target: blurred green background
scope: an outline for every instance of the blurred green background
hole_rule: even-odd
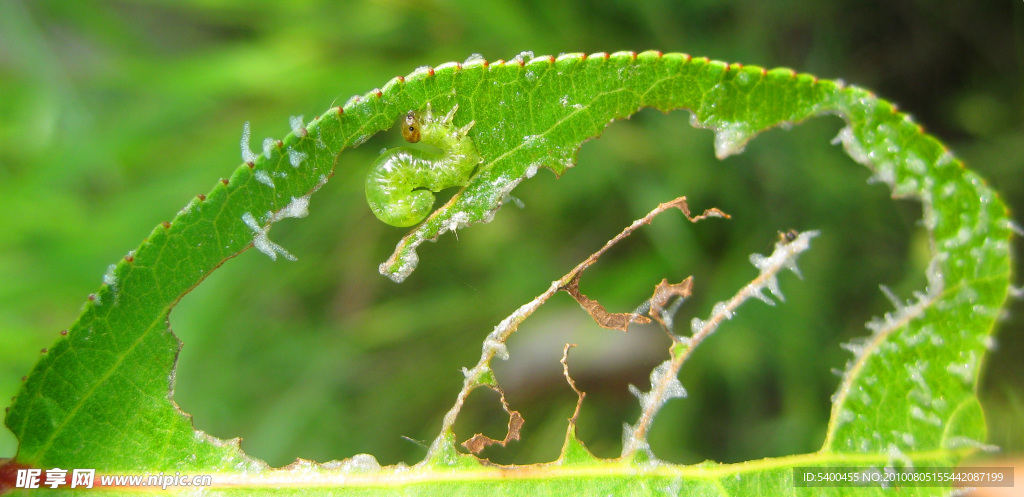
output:
[[[514,191],[527,207],[505,206],[491,224],[472,227],[422,248],[420,269],[399,286],[376,273],[403,232],[376,221],[363,200],[362,177],[379,150],[401,143],[397,133],[384,133],[342,156],[334,178],[312,200],[310,217],[275,225],[274,240],[299,257],[298,262],[274,262],[254,250],[231,260],[183,300],[171,315],[171,326],[183,342],[173,398],[201,429],[220,438],[243,437],[242,449],[277,466],[300,457],[322,461],[371,452],[384,464],[419,461],[462,382],[459,368],[475,364],[483,337],[496,323],[657,203],[687,194],[695,211],[716,205],[734,216],[693,225],[666,214],[613,251],[583,278],[581,289],[613,310],[628,311],[649,296],[656,281],[695,275],[696,295],[681,311],[682,328],[754,276],[747,254],[769,251],[779,229],[822,230],[800,265],[805,278],[781,277],[787,304],[773,308],[752,301],[700,349],[681,375],[690,397],[668,404],[650,434],[655,454],[674,462],[737,461],[819,449],[840,370],[850,356],[838,344],[866,334],[863,323],[891,308],[877,286],[884,283],[905,299],[922,286],[927,255],[918,203],[890,201],[887,191],[829,142],[841,125],[827,117],[757,138],[742,155],[715,161],[711,132],[690,128],[687,114],[644,111],[583,146],[577,166],[560,179],[545,171]],[[197,194],[206,192],[240,163],[239,139],[244,121],[252,124],[254,143],[287,134],[289,115],[313,115],[415,69],[479,53],[492,60],[531,50],[538,54],[658,49],[770,67],[785,66],[867,87],[900,105],[998,189],[1017,213],[1024,212],[1024,5],[1019,1],[728,1],[656,2],[390,0],[352,2],[223,0],[71,2],[3,0],[0,11],[0,398],[11,398],[39,355],[76,317],[106,269]],[[618,455],[623,421],[633,423],[640,409],[626,385],[647,386],[649,370],[666,357],[667,338],[659,329],[639,327],[626,334],[600,329],[563,293],[538,312],[510,342],[512,358],[496,370],[510,401],[526,418],[522,442],[484,452],[494,461],[523,463],[554,460],[576,399],[560,375],[562,343],[576,342],[569,365],[587,397],[579,422],[579,435],[600,457]],[[982,390],[993,442],[1018,455],[1024,450],[1024,305],[1016,301],[999,327],[997,348],[985,365]],[[493,394],[474,393],[457,429],[463,439],[480,430],[500,439],[506,422]],[[0,429],[0,457],[15,454],[16,439]]]

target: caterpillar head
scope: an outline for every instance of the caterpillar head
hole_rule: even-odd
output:
[[[403,119],[402,130],[402,136],[407,142],[416,143],[421,140],[421,125],[415,112],[410,110]]]

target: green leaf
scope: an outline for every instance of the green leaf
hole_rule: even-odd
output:
[[[217,473],[216,481],[238,485],[218,491],[245,495],[330,489],[355,494],[386,493],[400,487],[418,492],[491,494],[506,493],[566,495],[585,492],[642,495],[692,492],[753,494],[767,488],[785,496],[801,493],[791,485],[792,467],[905,464],[953,465],[985,440],[984,420],[974,391],[990,332],[1008,293],[1010,225],[1005,206],[989,187],[904,114],[867,91],[783,69],[769,70],[657,52],[531,57],[520,56],[508,62],[476,60],[420,69],[306,123],[293,119],[293,133],[254,152],[249,151],[247,126],[243,144],[243,165],[204,196],[189,203],[170,223],[156,227],[143,244],[117,264],[68,334],[47,351],[25,383],[5,421],[20,441],[17,462],[43,468],[94,468],[103,473],[138,472]],[[333,174],[364,174],[364,167],[339,161],[340,153],[389,128],[408,111],[430,105],[439,113],[458,107],[453,126],[475,123],[469,133],[484,161],[468,185],[402,240],[381,272],[402,281],[417,265],[416,247],[444,233],[490,219],[512,189],[542,166],[564,174],[582,143],[600,134],[608,124],[646,107],[691,110],[693,125],[713,129],[718,157],[738,152],[753,135],[773,126],[792,124],[817,115],[836,115],[848,122],[838,138],[850,155],[892,188],[894,196],[920,199],[932,249],[927,288],[873,325],[874,334],[850,346],[855,352],[836,395],[826,442],[818,453],[728,465],[709,463],[694,466],[591,460],[571,436],[561,464],[500,468],[477,465],[469,456],[452,454],[451,465],[375,469],[375,460],[364,457],[326,466],[300,465],[276,471],[242,453],[235,442],[221,442],[198,432],[171,399],[178,341],[168,328],[168,315],[178,301],[220,265],[253,245],[271,257],[291,255],[270,240],[270,226],[287,217],[303,217],[311,195]]]

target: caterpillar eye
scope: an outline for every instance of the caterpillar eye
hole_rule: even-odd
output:
[[[405,117],[403,123],[402,133],[403,137],[407,142],[416,143],[421,140],[421,132],[420,123],[416,115],[413,111],[409,111]]]

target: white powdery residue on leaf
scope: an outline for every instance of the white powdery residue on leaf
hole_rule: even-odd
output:
[[[978,292],[974,289],[966,285],[961,285],[956,288],[956,292],[952,299],[942,303],[946,304],[945,308],[956,308],[964,311],[969,310],[973,312],[975,307],[979,305],[977,302],[979,297]],[[964,330],[959,331],[963,334]]]
[[[878,334],[890,329],[891,329],[894,322],[891,317],[891,313],[886,313],[883,318],[874,317],[869,322],[865,323],[865,327],[870,330],[871,330],[872,334]]]
[[[901,337],[904,344],[911,347],[915,346],[923,342],[928,337],[933,335],[934,333],[932,325],[924,325],[916,330],[908,326],[907,330],[903,333]]]
[[[755,266],[758,270],[762,270],[766,262],[766,258],[763,254],[755,253],[750,255],[749,259],[751,264]]]
[[[701,121],[695,112],[690,114],[690,124],[695,128],[711,129],[715,134],[714,145],[716,158],[722,160],[728,157],[742,152],[753,134],[746,124],[721,121],[717,122]]]
[[[900,345],[894,341],[888,340],[882,340],[877,346],[875,350],[880,354],[884,355],[889,354],[895,354],[901,351]]]
[[[975,372],[977,368],[978,360],[976,352],[972,350],[968,352],[968,358],[962,363],[953,362],[946,366],[946,371],[960,378],[966,385],[972,385],[975,378]]]
[[[905,163],[910,172],[917,175],[924,175],[927,171],[927,166],[925,161],[913,151],[911,149],[905,154],[906,158]]]
[[[381,470],[381,466],[374,456],[367,454],[357,454],[343,461],[340,466],[341,471],[345,473],[357,473],[376,472]]]
[[[926,290],[926,295],[920,295],[917,300],[922,301],[926,298],[930,300],[938,299],[945,287],[945,277],[941,267],[950,254],[940,252],[933,257],[926,270],[926,276],[928,283]]]
[[[504,205],[510,203],[521,209],[525,208],[525,203],[519,198],[510,194],[501,200],[501,205]],[[471,197],[465,197],[465,201],[467,204],[471,204],[475,203],[475,199]]]
[[[400,264],[397,268],[391,269],[387,261],[380,264],[378,268],[380,274],[383,274],[396,283],[401,283],[415,270],[419,260],[418,255],[415,250],[410,250],[403,253],[399,256]],[[396,252],[403,249],[403,242],[401,239],[396,246]]]
[[[909,469],[914,467],[913,460],[901,451],[897,445],[893,443],[889,443],[886,448],[886,452],[888,460],[886,466],[891,467],[898,465],[901,467]]]
[[[510,356],[506,345],[498,340],[490,337],[484,341],[483,348],[483,354],[489,356],[498,358],[504,361],[508,360]]]
[[[851,341],[849,342],[839,344],[841,348],[850,352],[856,357],[860,357],[863,353],[865,349],[866,345],[865,344],[866,340],[862,337],[851,339]]]
[[[194,199],[190,201],[178,211],[178,215],[181,216],[191,213],[192,209],[197,204],[198,199]]]
[[[904,196],[908,193],[896,185],[896,168],[893,163],[886,161],[874,161],[871,168],[874,173],[868,180],[868,184],[879,182],[887,184],[893,189],[897,196]]]
[[[1008,219],[1004,219],[1003,222],[1005,228],[1010,230],[1018,236],[1024,237],[1024,229],[1018,224],[1012,220]]]
[[[635,427],[627,423],[623,423],[622,454],[634,454],[639,452],[646,453],[652,461],[656,461],[651,450],[647,439],[643,437],[637,437],[635,434]]]
[[[315,129],[315,140],[317,148],[326,150],[327,146],[323,139],[323,129],[318,125]]]
[[[696,335],[703,330],[706,325],[705,321],[699,318],[694,317],[691,321],[691,330],[692,334]]]
[[[292,197],[290,202],[284,208],[272,213],[267,213],[266,218],[268,225],[279,221],[286,218],[302,218],[307,216],[311,195],[320,189],[326,183],[328,179],[326,175],[321,175],[318,182],[308,194],[300,197]]]
[[[953,181],[949,181],[948,183],[944,184],[940,190],[940,196],[944,199],[949,199],[952,195],[956,193],[958,188],[957,183]]]
[[[276,144],[276,140],[272,138],[268,137],[269,138],[265,138],[262,144],[262,148],[264,157],[268,159],[270,158],[274,147]]]
[[[800,233],[791,241],[781,241],[776,243],[774,252],[767,258],[759,254],[751,254],[750,259],[752,264],[761,272],[761,276],[774,275],[784,269],[788,269],[796,274],[800,274],[795,262],[798,255],[809,248],[810,239],[818,235],[818,231],[814,230]],[[770,287],[771,283],[766,281],[762,287]]]
[[[939,299],[944,289],[944,277],[940,269],[941,263],[948,256],[944,253],[938,253],[930,262],[926,272],[928,283],[925,293],[914,291],[914,299],[903,305],[896,299],[892,299],[896,308],[894,312],[884,314],[883,318],[874,318],[865,325],[875,334],[888,334],[907,324],[914,319],[924,314],[926,309]],[[933,343],[938,335],[932,335]],[[970,289],[964,285],[963,289]]]
[[[910,414],[912,418],[938,427],[942,426],[942,420],[933,412],[926,412],[919,406],[914,405],[910,409]]]
[[[771,294],[781,302],[785,302],[784,294],[783,295],[779,286],[777,277],[773,275],[765,279],[765,286]]]
[[[536,153],[549,152],[552,147],[548,145],[548,140],[544,135],[538,134],[532,134],[530,135],[525,135],[522,140],[522,147],[526,150],[534,150],[539,151]]]
[[[452,61],[450,62],[446,62],[439,65],[435,67],[435,72],[450,69],[456,69],[459,67],[459,63]],[[372,93],[376,93],[378,90],[375,89]],[[454,88],[450,91],[454,94]]]
[[[836,137],[832,140],[831,144],[842,144],[848,155],[860,164],[868,165],[870,161],[868,154],[855,138],[851,126],[844,126],[839,132]]]
[[[974,231],[969,226],[961,226],[954,237],[946,240],[946,247],[950,249],[954,249],[969,245],[974,237]]]
[[[940,169],[953,165],[957,162],[953,154],[950,150],[945,150],[936,161],[936,167]]]
[[[409,75],[407,79],[413,79],[417,77],[424,77],[430,74],[433,69],[431,66],[425,66],[420,66],[413,70],[411,74]],[[348,105],[346,103],[346,108]],[[497,81],[494,82],[497,83]]]
[[[675,328],[675,317],[678,311],[685,299],[680,297],[674,297],[669,305],[663,308],[658,311],[658,316],[661,320],[666,330],[673,332]],[[635,310],[634,314],[644,315],[650,313],[650,299]],[[679,336],[672,333],[673,339],[681,342],[688,347],[691,342],[690,337]]]
[[[934,232],[938,225],[939,216],[937,211],[934,207],[933,197],[930,186],[926,185],[927,189],[922,191],[921,198],[923,212],[922,221],[923,226],[930,232]],[[931,177],[927,177],[928,182],[931,182]]]
[[[724,316],[727,319],[731,319],[734,315],[734,311],[728,308],[725,302],[717,302],[713,307],[712,314]]]
[[[511,63],[522,64],[526,62],[535,58],[534,52],[530,51],[523,51],[518,54],[508,62]]]
[[[361,145],[367,141],[372,135],[370,134],[363,134],[354,138],[351,144],[352,147],[357,147]]]
[[[910,395],[926,406],[930,406],[934,398],[932,391],[925,378],[925,373],[928,366],[928,361],[923,361],[919,360],[914,363],[906,365],[908,376],[915,386],[910,392]]]
[[[307,157],[306,153],[299,151],[293,148],[288,150],[289,161],[292,167],[298,168]]]
[[[469,221],[469,214],[465,212],[461,211],[453,213],[443,222],[443,226],[441,232],[450,231],[454,232],[459,229],[468,225]]]
[[[918,196],[921,189],[921,187],[917,178],[912,176],[904,176],[893,188],[893,197],[900,198]]]
[[[687,392],[679,380],[671,360],[666,360],[654,369],[649,377],[653,388],[655,385],[662,386],[660,394],[657,399],[654,398],[648,399],[663,404],[669,400],[675,398],[686,398]]]
[[[296,136],[304,136],[305,134],[303,115],[296,116],[289,116],[289,124],[292,131]]]
[[[269,240],[268,234],[271,224],[270,222],[264,227],[260,225],[253,215],[249,212],[245,212],[242,216],[243,221],[254,233],[253,246],[276,262],[278,254],[289,260],[294,261],[298,259],[282,247]]]
[[[683,495],[683,485],[689,481],[684,481],[683,477],[677,475],[664,485],[658,488],[658,495]],[[737,473],[734,477],[737,482],[741,480],[741,475]]]
[[[308,216],[308,210],[310,195],[306,195],[298,198],[294,197],[288,205],[268,217],[268,223],[275,223],[285,218],[302,218]]]
[[[694,334],[700,333],[711,333],[720,325],[723,320],[731,318],[736,309],[745,301],[750,298],[757,298],[770,305],[774,305],[770,298],[763,294],[766,289],[782,301],[783,299],[778,283],[777,276],[780,271],[787,269],[799,274],[796,264],[796,259],[801,253],[809,248],[810,240],[820,233],[816,231],[806,231],[789,240],[777,242],[774,250],[770,256],[766,257],[760,254],[752,254],[750,258],[751,262],[759,271],[759,275],[750,283],[745,286],[730,299],[715,305],[711,316],[705,321],[695,319],[691,321],[691,329]]]
[[[502,345],[506,338],[518,328],[518,324],[543,304],[546,298],[538,297],[522,305],[514,312],[501,321],[488,335],[484,343],[484,348],[481,360],[481,364],[486,359],[491,348],[487,342],[494,342]],[[561,284],[558,280],[554,280],[542,297],[545,295],[549,296],[559,291]]]
[[[110,264],[107,269],[103,277],[103,283],[113,289],[117,284],[117,278],[115,274],[116,266],[115,264]]]
[[[653,418],[669,399],[686,397],[687,393],[678,378],[677,371],[673,366],[671,358],[658,365],[651,373],[650,377],[651,391],[643,392],[632,384],[628,387],[630,392],[638,398],[643,413],[648,419]],[[626,435],[632,438],[642,438],[635,433]],[[624,447],[623,454],[631,453],[626,451]]]
[[[256,180],[261,183],[271,188],[275,188],[275,185],[270,175],[266,171],[262,170],[257,170],[254,174]]]
[[[840,409],[837,415],[836,419],[836,423],[837,427],[851,422],[856,418],[855,414],[851,411],[847,409]]]
[[[358,95],[354,95],[347,99],[347,100],[343,106],[343,108],[347,109],[351,107],[362,99],[362,97]],[[428,66],[424,66],[422,67],[426,67]]]
[[[744,149],[746,144],[750,139],[752,135],[747,129],[745,125],[738,123],[721,124],[715,130],[715,137],[714,144],[716,157],[721,160],[735,154],[741,153]]]
[[[242,160],[247,163],[254,162],[258,156],[251,150],[250,143],[251,131],[249,122],[245,121],[243,128],[243,132],[240,143]]]
[[[870,395],[863,387],[859,387],[859,399],[864,406],[869,406],[872,402]]]
[[[636,398],[641,401],[641,405],[645,405],[645,394],[639,388],[632,384],[628,384],[628,391]]]
[[[482,55],[478,53],[473,53],[466,58],[462,65],[466,66],[476,64],[481,64],[486,61]]]
[[[987,452],[995,452],[999,451],[999,447],[995,445],[987,444],[972,438],[964,436],[954,436],[947,439],[943,445],[947,449],[972,448],[981,450]]]
[[[899,309],[903,305],[899,298],[895,294],[889,287],[881,283],[879,286],[880,289],[893,306],[894,308]]]
[[[978,304],[978,305],[973,306],[972,311],[974,313],[980,317],[991,318],[996,317],[999,313],[999,309],[986,306]]]
[[[763,289],[758,289],[752,296],[760,300],[766,304],[770,306],[775,306],[776,302],[769,297],[765,293],[764,295]]]

